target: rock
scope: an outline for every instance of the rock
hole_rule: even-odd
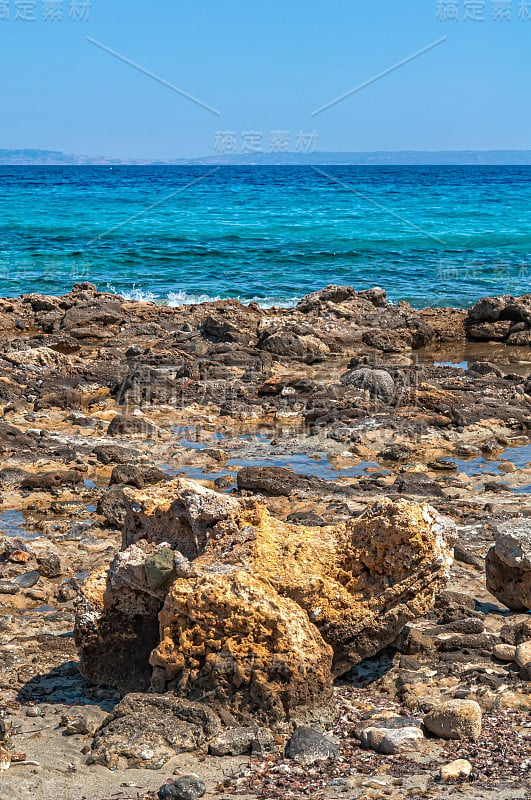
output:
[[[151,556],[145,562],[144,567],[149,588],[155,591],[165,586],[176,577],[176,571],[174,553],[170,546],[161,547]]]
[[[415,726],[406,726],[394,729],[389,729],[382,727],[367,727],[361,732],[360,739],[362,746],[367,749],[371,749],[383,754],[390,755],[394,755],[403,752],[408,752],[420,750],[425,739],[423,734],[419,727]]]
[[[323,289],[307,295],[301,299],[297,305],[297,310],[303,313],[308,313],[314,311],[319,311],[325,303],[339,304],[354,299],[357,295],[356,291],[351,286],[345,286],[329,285]],[[385,291],[374,288],[378,302],[385,301]],[[382,293],[378,296],[378,291]]]
[[[530,663],[531,663],[531,641],[527,641],[518,645],[516,648],[514,660],[519,667],[523,667]]]
[[[97,505],[97,513],[102,515],[112,525],[116,527],[120,527],[124,524],[126,516],[126,501],[124,493],[124,487],[121,485],[115,485],[104,492],[100,498]]]
[[[207,741],[221,733],[221,722],[215,713],[207,706],[200,703],[193,703],[172,694],[128,694],[116,707],[99,728],[94,739],[89,763],[98,764],[114,770],[121,764],[130,768],[160,769],[168,759],[180,753],[191,752],[207,753]]]
[[[147,438],[153,438],[157,433],[158,429],[153,423],[143,417],[139,417],[131,415],[119,414],[114,417],[108,426],[107,433],[108,436],[143,436]]]
[[[502,341],[508,337],[511,330],[511,322],[506,320],[489,323],[485,322],[467,326],[467,337],[472,340],[479,341]]]
[[[61,718],[61,725],[65,726],[64,734],[67,736],[76,735],[94,735],[94,727],[93,723],[89,721],[85,715],[80,714],[72,717],[65,715]]]
[[[69,331],[70,335],[75,336],[79,330],[86,330],[95,334],[102,334],[106,337],[112,335],[110,331],[106,330],[109,326],[118,324],[123,318],[120,302],[99,296],[89,300],[80,299],[70,308],[64,314],[60,324],[61,329]]]
[[[222,757],[227,756],[237,756],[249,754],[256,756],[275,752],[276,748],[275,739],[269,730],[265,728],[255,727],[237,727],[226,730],[209,742],[209,753],[214,756]]]
[[[440,637],[437,646],[438,652],[452,652],[477,650],[486,654],[490,654],[498,638],[490,634],[483,633],[478,635],[467,634],[454,636],[446,634]]]
[[[472,566],[479,571],[483,572],[484,566],[484,559],[474,553],[464,546],[459,542],[456,542],[454,549],[454,557],[456,561]]]
[[[363,389],[368,391],[371,396],[377,397],[388,403],[393,398],[395,391],[395,384],[393,379],[389,373],[385,370],[379,369],[372,369],[367,366],[362,368],[349,371],[341,377],[341,383],[345,385]]]
[[[29,475],[26,471],[19,468],[12,467],[8,467],[0,470],[0,488],[3,490],[17,488],[21,487],[23,481]]]
[[[202,780],[196,775],[184,775],[169,783],[163,785],[158,792],[158,800],[197,800],[206,794],[206,786]]]
[[[522,666],[519,672],[519,676],[521,680],[526,681],[531,681],[531,661]]]
[[[261,338],[259,345],[260,348],[274,354],[287,357],[309,363],[315,363],[330,355],[330,348],[322,339],[315,335],[310,330],[303,332],[293,328],[283,327],[272,332],[267,331],[265,336]]]
[[[16,350],[4,352],[3,357],[11,363],[19,367],[34,367],[46,369],[63,368],[66,372],[73,365],[69,357],[55,351],[48,347],[35,347],[25,350]]]
[[[298,512],[293,512],[287,516],[286,521],[292,523],[305,525],[309,527],[323,527],[326,523],[323,517],[322,517],[314,511],[300,511]]]
[[[207,315],[202,324],[202,332],[205,337],[221,342],[234,342],[246,345],[256,346],[258,339],[258,327],[260,319],[260,313],[236,301],[227,300],[213,309],[211,313]]]
[[[138,489],[142,489],[147,486],[157,484],[170,479],[167,474],[157,467],[152,466],[128,464],[122,464],[115,467],[112,472],[109,486],[120,484],[133,486]]]
[[[48,491],[65,486],[75,486],[83,482],[83,474],[76,470],[59,470],[49,472],[33,474],[29,474],[23,480],[21,485],[23,489]]]
[[[289,497],[294,491],[305,491],[320,484],[320,480],[299,475],[289,468],[279,467],[245,467],[237,472],[237,480],[238,488],[247,490],[256,491],[272,496],[284,496]]]
[[[428,506],[383,500],[358,517],[320,528],[289,524],[272,517],[263,503],[255,498],[238,499],[215,492],[181,477],[169,483],[140,492],[128,487],[122,489],[126,510],[122,550],[107,569],[87,578],[78,604],[75,633],[80,650],[82,671],[90,680],[112,686],[123,692],[145,690],[152,680],[158,691],[175,690],[192,701],[208,695],[209,702],[224,705],[240,724],[281,725],[304,709],[319,708],[330,701],[333,678],[392,642],[406,622],[427,612],[446,580],[451,563],[452,524]],[[180,563],[176,578],[167,585],[148,581],[145,565],[165,546]],[[164,559],[164,569],[171,570],[168,552],[156,556]]]
[[[0,422],[0,453],[13,452],[23,452],[26,450],[31,450],[35,448],[37,443],[36,438],[28,434],[24,433],[16,427],[4,422]]]
[[[439,608],[455,610],[463,616],[468,616],[467,612],[475,612],[475,601],[472,595],[450,590],[444,590],[436,597],[436,606]]]
[[[497,659],[503,662],[512,662],[515,660],[516,652],[516,646],[504,643],[496,644],[493,650],[493,656]]]
[[[510,609],[522,611],[531,610],[531,522],[527,519],[516,519],[498,525],[495,531],[495,544],[488,552],[486,562],[486,582],[488,590],[499,600]]]
[[[448,764],[444,765],[440,768],[440,779],[442,783],[450,783],[469,778],[473,770],[473,766],[467,759],[458,759]]]
[[[34,406],[35,410],[43,410],[51,408],[70,409],[81,409],[82,405],[82,395],[79,390],[66,387],[57,391],[44,394],[35,402]]]
[[[0,580],[0,594],[15,595],[21,590],[19,586],[9,581]]]
[[[393,486],[399,494],[418,496],[423,496],[446,497],[445,493],[439,485],[423,473],[411,472],[407,472],[396,477]]]
[[[502,524],[497,527],[495,539],[496,543],[496,554],[507,566],[525,570],[531,570],[531,521],[516,519]]]
[[[19,587],[25,589],[29,589],[36,585],[40,578],[40,573],[36,569],[31,571],[20,575],[13,579],[13,583]]]
[[[93,452],[99,462],[106,465],[114,463],[119,464],[124,464],[131,461],[137,454],[134,450],[116,445],[101,445],[94,448]]]
[[[531,620],[524,620],[524,621],[505,625],[501,627],[500,636],[502,641],[517,646],[525,642],[531,640]]]
[[[53,553],[48,553],[37,557],[38,571],[42,576],[51,579],[59,577],[62,573],[62,565],[59,556]]]
[[[498,377],[503,377],[503,372],[494,364],[490,362],[484,361],[475,361],[469,363],[468,371],[484,375],[494,374]]]
[[[416,629],[406,625],[393,645],[399,652],[408,655],[414,655],[429,652],[433,650],[435,645],[433,639]]]
[[[452,699],[441,703],[425,715],[423,722],[428,731],[443,739],[478,739],[481,734],[482,722],[482,715],[481,708],[477,702],[470,700],[464,700]]]
[[[383,461],[396,462],[406,462],[411,459],[413,450],[408,446],[404,444],[392,444],[383,449],[378,455],[377,457]]]
[[[307,726],[299,726],[295,730],[286,746],[285,753],[286,757],[305,765],[311,765],[317,761],[332,760],[336,760],[339,756],[339,749],[335,743],[315,729]]]

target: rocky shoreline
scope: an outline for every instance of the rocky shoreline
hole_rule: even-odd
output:
[[[305,298],[293,309],[267,309],[228,300],[178,308],[130,302],[81,283],[63,297],[32,295],[0,300],[0,544],[0,768],[0,799],[28,795],[69,800],[150,797],[170,778],[161,798],[227,797],[292,798],[447,797],[451,796],[531,798],[531,296],[485,298],[470,309],[421,309],[387,303],[384,290],[332,286]]]

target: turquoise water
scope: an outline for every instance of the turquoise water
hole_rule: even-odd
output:
[[[63,293],[79,280],[90,280],[100,288],[134,298],[146,298],[174,304],[235,295],[245,301],[257,300],[264,305],[293,303],[305,294],[331,283],[348,284],[360,289],[382,285],[392,300],[407,299],[414,305],[468,305],[483,295],[531,291],[531,167],[320,167],[330,178],[309,167],[223,167],[212,173],[213,167],[106,167],[0,167],[0,296],[12,296],[26,292]]]

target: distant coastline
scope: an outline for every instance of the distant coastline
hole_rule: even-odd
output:
[[[139,166],[204,165],[250,166],[301,165],[407,166],[531,166],[531,150],[499,150],[477,151],[473,150],[451,151],[385,151],[363,152],[329,152],[321,151],[310,153],[240,153],[218,154],[191,159],[156,160],[152,159],[121,159],[102,156],[93,156],[66,154],[61,151],[30,149],[0,149],[0,166],[104,166],[135,165]]]

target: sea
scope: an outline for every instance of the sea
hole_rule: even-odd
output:
[[[359,291],[376,285],[385,288],[391,301],[407,300],[414,306],[469,306],[482,296],[531,292],[531,166],[166,166],[22,166],[0,167],[0,297],[33,292],[58,295],[68,292],[74,283],[88,280],[101,289],[132,299],[145,299],[176,306],[229,297],[265,306],[294,306],[302,296],[330,284],[350,285]]]

